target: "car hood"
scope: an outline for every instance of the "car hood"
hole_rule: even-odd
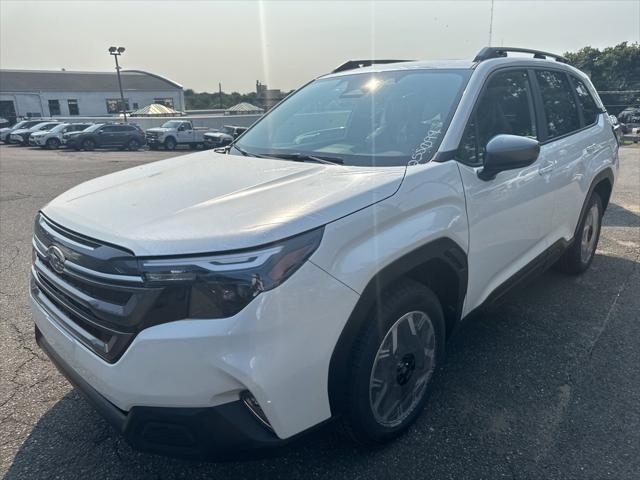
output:
[[[150,128],[145,131],[147,132],[160,133],[164,133],[172,131],[175,131],[175,129],[166,128],[162,127],[153,127],[155,128]]]
[[[319,164],[218,154],[206,151],[139,166],[85,182],[60,195],[43,209],[43,213],[52,220],[80,234],[127,248],[138,255],[169,255],[223,251],[247,248],[269,243],[319,227],[390,196],[396,192],[404,178],[405,167],[356,167]]]
[[[5,128],[0,128],[0,134],[3,134],[12,130],[12,128],[10,127],[3,127]]]
[[[206,137],[232,137],[231,135],[223,132],[208,132],[203,135]]]
[[[18,135],[26,133],[31,132],[31,129],[16,129],[18,130],[14,130],[10,133],[14,134],[18,134]]]
[[[37,137],[46,135],[50,133],[50,131],[38,131],[31,134],[32,137]]]

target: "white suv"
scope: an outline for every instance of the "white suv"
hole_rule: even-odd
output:
[[[618,167],[618,147],[609,118],[588,78],[556,55],[522,49],[484,48],[473,61],[353,61],[313,81],[286,99],[234,142],[227,155],[206,151],[140,166],[83,183],[50,202],[36,218],[31,293],[37,341],[60,369],[135,448],[187,456],[222,455],[250,448],[275,447],[332,418],[339,418],[357,441],[376,444],[396,437],[416,419],[426,402],[431,376],[444,357],[445,340],[460,321],[528,276],[553,265],[575,275],[589,268]],[[529,57],[506,55],[518,49]]]

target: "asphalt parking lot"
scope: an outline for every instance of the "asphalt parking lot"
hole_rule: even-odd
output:
[[[316,433],[274,457],[223,463],[196,463],[134,452],[74,391],[36,346],[27,301],[33,218],[39,208],[56,195],[82,181],[131,166],[187,152],[90,152],[50,151],[2,145],[0,151],[0,475],[10,479],[55,478],[352,478],[456,478],[533,478],[640,479],[640,147],[622,148],[620,176],[605,218],[598,253],[590,270],[582,277],[568,277],[551,271],[504,299],[501,304],[467,321],[448,343],[447,361],[435,379],[434,392],[423,415],[409,433],[393,444],[373,451],[359,449],[335,434],[331,427]]]

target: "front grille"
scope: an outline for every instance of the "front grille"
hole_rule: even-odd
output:
[[[167,319],[163,312],[157,313],[157,305],[163,289],[146,287],[139,273],[137,260],[131,251],[85,237],[56,224],[40,214],[36,219],[33,238],[34,258],[32,269],[32,293],[36,301],[69,333],[94,352],[110,363],[117,361],[139,331],[151,324],[178,318],[184,312],[173,312],[173,316]],[[56,262],[52,253],[56,249],[64,255],[63,261]]]

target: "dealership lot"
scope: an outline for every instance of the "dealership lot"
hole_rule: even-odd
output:
[[[57,194],[82,181],[114,171],[187,152],[51,151],[2,145],[0,149],[0,222],[2,282],[0,288],[0,423],[0,474],[12,478],[175,478],[242,478],[258,476],[268,478],[423,478],[637,478],[640,467],[640,322],[640,147],[627,147],[621,150],[621,173],[605,220],[599,250],[591,269],[583,277],[568,277],[552,272],[511,294],[500,305],[467,321],[449,342],[447,363],[437,377],[427,410],[407,435],[388,447],[373,451],[360,450],[336,436],[331,429],[321,430],[275,457],[217,464],[187,462],[134,452],[73,390],[36,347],[27,302],[32,221],[38,209]]]

